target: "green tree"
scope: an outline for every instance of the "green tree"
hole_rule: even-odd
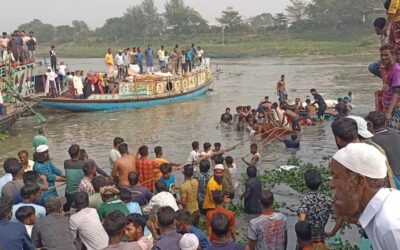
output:
[[[290,0],[291,5],[287,6],[286,10],[287,14],[287,16],[289,19],[291,23],[293,23],[301,21],[305,19],[306,17],[307,3],[304,1],[306,0]]]
[[[273,16],[269,13],[263,13],[261,14],[256,16],[249,19],[249,23],[250,31],[257,33],[262,32],[263,32],[267,29],[265,28],[272,27],[274,24],[274,20]]]
[[[161,34],[163,27],[163,20],[162,20],[154,3],[154,0],[143,0],[140,7],[143,13],[144,21],[144,26],[143,28],[145,37],[159,37]]]
[[[286,15],[282,13],[277,13],[274,17],[274,28],[281,30],[286,30],[288,26],[288,19]]]
[[[49,43],[54,41],[55,39],[56,33],[56,29],[53,25],[49,24],[42,23],[39,19],[35,19],[31,21],[31,22],[23,24],[18,27],[18,30],[24,30],[27,32],[31,31],[35,32],[35,35],[38,40],[38,42],[45,43]]]
[[[227,31],[234,32],[241,31],[244,25],[242,18],[238,11],[234,10],[234,8],[232,7],[227,7],[226,9],[222,11],[222,15],[220,18],[216,18],[216,19],[220,24],[224,26]]]

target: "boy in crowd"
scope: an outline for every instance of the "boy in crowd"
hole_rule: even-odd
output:
[[[160,170],[162,174],[161,178],[160,179],[166,182],[167,188],[167,189],[170,193],[173,189],[175,185],[175,178],[173,174],[172,176],[172,167],[169,163],[165,163],[160,166]]]
[[[200,172],[195,174],[195,178],[198,182],[199,184],[198,201],[200,212],[204,215],[205,213],[203,209],[203,205],[205,198],[207,185],[212,176],[213,175],[209,172],[210,166],[210,162],[207,160],[201,160],[200,163]]]
[[[297,238],[299,245],[299,249],[302,250],[312,250],[314,249],[325,250],[329,249],[321,242],[317,243],[313,243],[312,240],[312,228],[310,224],[306,221],[300,221],[295,224],[295,230]]]
[[[32,229],[35,223],[36,223],[36,219],[35,208],[31,206],[23,206],[19,207],[15,214],[16,219],[21,223],[24,224],[26,229],[29,236],[30,237],[31,237]]]
[[[260,201],[262,205],[262,214],[258,217],[251,220],[248,226],[248,237],[250,241],[249,246],[251,250],[272,249],[282,250],[286,249],[287,245],[287,220],[286,216],[280,213],[273,211],[272,207],[274,202],[274,198],[272,192],[265,190],[261,194]]]
[[[210,225],[211,225],[211,229],[215,234],[216,239],[212,243],[212,247],[208,248],[208,250],[222,250],[226,249],[243,250],[249,250],[249,247],[242,244],[236,243],[234,239],[232,239],[231,234],[231,230],[232,226],[229,219],[226,215],[221,213],[218,213],[213,215]]]
[[[325,227],[329,219],[330,215],[332,211],[332,203],[330,199],[324,195],[320,194],[318,190],[321,184],[321,175],[317,170],[311,169],[306,172],[304,177],[307,188],[308,187],[309,191],[307,195],[300,199],[300,205],[297,211],[299,219],[299,221],[308,221],[312,227],[312,242],[324,242],[325,234]]]
[[[197,180],[192,178],[194,173],[194,170],[192,165],[185,165],[184,167],[183,174],[185,178],[184,182],[180,187],[180,193],[181,199],[179,202],[183,207],[193,218],[194,224],[196,225],[198,224],[200,215],[199,208],[198,199],[197,201],[198,196],[199,184]]]
[[[89,196],[93,195],[95,193],[94,188],[92,184],[92,181],[93,179],[96,175],[97,174],[95,165],[88,162],[87,161],[83,167],[84,178],[81,181],[79,187],[79,191],[85,192],[88,193]]]
[[[40,195],[40,188],[38,185],[34,184],[27,184],[21,188],[21,192],[20,193],[23,200],[19,204],[13,205],[12,212],[12,221],[17,221],[16,214],[16,212],[20,207],[25,206],[31,206],[34,208],[36,217],[38,219],[42,218],[46,216],[46,211],[44,207],[33,203],[34,201],[39,199]]]
[[[218,238],[213,231],[211,224],[212,217],[216,214],[224,214],[229,220],[231,238],[236,241],[236,231],[235,214],[231,211],[228,210],[224,208],[224,205],[228,200],[222,190],[216,190],[212,192],[212,197],[215,204],[216,208],[207,212],[206,218],[206,222],[207,230],[209,238],[212,242],[218,239]]]
[[[180,238],[181,240],[182,235],[177,233],[175,229],[175,221],[176,217],[174,209],[168,206],[164,206],[159,208],[157,212],[157,225],[160,231],[160,235],[155,244],[153,249],[160,250],[166,249],[175,250],[180,250],[179,244]]]
[[[256,166],[259,161],[260,161],[260,154],[256,151],[258,151],[258,147],[257,144],[251,144],[250,147],[250,152],[251,158],[250,162],[246,161],[245,157],[242,157],[242,161],[248,166]]]
[[[256,167],[251,166],[247,168],[247,175],[249,179],[246,181],[245,186],[245,191],[241,196],[240,198],[243,199],[244,197],[244,209],[246,213],[251,214],[260,214],[262,209],[261,206],[260,202],[260,198],[262,190],[262,185],[260,180],[256,177],[257,175],[257,171]]]
[[[233,188],[236,189],[238,187],[237,172],[236,164],[233,162],[233,158],[231,156],[227,156],[226,158],[225,156],[225,162],[230,174],[232,181]]]
[[[99,205],[103,203],[103,202],[101,197],[100,188],[104,187],[108,185],[108,183],[107,179],[103,176],[100,175],[93,178],[92,183],[94,190],[94,194],[90,196],[89,197],[89,207],[95,208],[96,209]]]
[[[195,234],[197,237],[199,241],[201,249],[206,249],[212,245],[202,230],[193,225],[193,219],[191,215],[186,210],[182,209],[183,210],[179,210],[176,214],[177,218],[176,223],[178,224],[176,225],[179,232],[183,234],[190,233]]]

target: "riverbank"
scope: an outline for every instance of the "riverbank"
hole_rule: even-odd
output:
[[[121,48],[140,46],[143,52],[149,42],[156,51],[162,43],[168,49],[173,48],[175,44],[188,45],[193,41],[198,45],[205,49],[207,56],[215,58],[246,58],[266,56],[271,57],[296,57],[316,55],[341,55],[352,54],[375,53],[379,45],[379,41],[375,36],[357,37],[333,38],[308,38],[294,37],[289,35],[259,36],[246,35],[248,36],[226,37],[223,44],[220,38],[212,37],[189,40],[149,41],[133,41],[129,43],[105,43],[94,41],[88,41],[84,44],[76,44],[72,43],[56,44],[56,48],[58,56],[64,58],[96,58],[104,56],[106,48],[111,47],[114,51]],[[38,57],[48,57],[48,49],[49,45],[40,45],[38,53]]]

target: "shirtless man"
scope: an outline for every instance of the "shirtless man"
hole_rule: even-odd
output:
[[[124,143],[122,143],[119,147],[119,151],[121,154],[121,158],[115,161],[111,174],[111,175],[114,179],[118,179],[118,188],[122,188],[130,186],[128,176],[131,171],[137,172],[136,165],[136,157],[133,155],[129,154],[128,149],[128,145]]]
[[[282,102],[285,100],[285,96],[287,95],[285,84],[285,75],[281,75],[281,79],[277,84],[277,94],[279,97],[279,101]]]
[[[312,104],[310,99],[306,99],[306,104],[307,118],[312,120],[315,119],[316,113],[316,109],[315,105]]]
[[[283,116],[283,118],[281,124],[281,126],[285,126],[291,123],[292,128],[293,132],[297,131],[301,131],[301,128],[299,124],[299,115],[298,115],[294,112],[290,110],[289,110],[287,105],[284,105],[280,108],[284,111]],[[286,120],[286,124],[285,122]]]
[[[271,110],[274,110],[276,114],[276,118],[275,116],[273,120],[273,126],[278,125],[282,122],[283,118],[282,110],[280,109],[278,103],[273,103],[271,107]]]

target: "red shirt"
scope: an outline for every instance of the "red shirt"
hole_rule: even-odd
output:
[[[208,229],[210,226],[211,220],[214,214],[220,213],[225,215],[227,216],[229,220],[230,228],[236,227],[235,218],[234,212],[233,212],[222,207],[220,208],[216,208],[207,212],[206,219],[206,225]],[[218,239],[216,235],[213,232],[210,239],[212,242]]]
[[[153,190],[155,181],[154,175],[154,171],[155,169],[159,169],[159,165],[154,161],[149,159],[146,157],[140,157],[142,158],[136,160],[136,166],[139,176],[139,185],[148,188],[149,190]]]

